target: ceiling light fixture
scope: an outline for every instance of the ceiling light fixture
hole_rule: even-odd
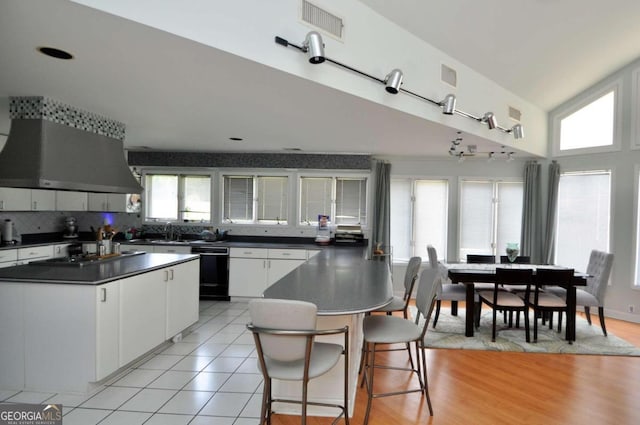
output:
[[[487,112],[482,119],[482,122],[486,122],[489,129],[495,129],[497,126],[497,120],[493,112]]]
[[[402,86],[403,74],[400,69],[393,69],[385,78],[386,91],[392,94],[397,94],[399,91],[401,84]]]
[[[515,124],[510,130],[510,131],[513,135],[514,139],[521,139],[524,137],[524,133],[523,126],[520,124]]]
[[[473,120],[482,123],[487,123],[489,129],[497,129],[505,133],[513,135],[516,139],[523,137],[523,131],[522,126],[509,129],[504,128],[498,125],[496,117],[493,113],[487,113],[482,118],[456,108],[456,98],[453,94],[449,94],[441,101],[436,101],[401,87],[403,78],[403,73],[398,69],[394,69],[383,79],[377,77],[325,56],[324,51],[324,46],[321,35],[315,31],[310,31],[301,46],[296,45],[281,37],[275,36],[275,43],[287,47],[293,47],[304,53],[308,53],[309,57],[309,62],[313,64],[318,64],[326,61],[344,69],[385,85],[387,92],[394,94],[401,92],[413,96],[442,109],[443,114],[452,115],[456,114]]]
[[[41,46],[37,48],[37,51],[47,56],[63,60],[69,60],[73,58],[72,54],[66,51],[51,47]]]
[[[313,64],[319,64],[325,62],[324,51],[324,44],[321,35],[315,31],[310,31],[307,35],[302,45],[302,49],[304,52],[309,54],[309,62]]]
[[[443,114],[449,115],[453,115],[455,111],[456,103],[456,98],[453,94],[449,94],[445,96],[445,98],[439,103],[441,103],[442,109]]]

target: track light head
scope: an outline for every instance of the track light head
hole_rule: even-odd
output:
[[[318,32],[314,31],[310,31],[307,35],[302,45],[302,51],[309,54],[309,62],[313,64],[319,64],[325,61],[324,52],[324,44],[321,36]]]
[[[385,78],[384,82],[385,82],[387,92],[393,94],[398,94],[403,78],[403,72],[399,69],[393,69]]]
[[[524,137],[524,135],[523,126],[520,124],[516,124],[511,128],[511,132],[513,135],[514,139],[520,139]]]
[[[464,152],[459,152],[457,156],[458,156],[458,162],[460,163],[464,162],[465,159]]]
[[[488,160],[486,161],[491,162],[495,160],[495,151],[494,153],[493,151],[488,153]]]
[[[514,159],[514,152],[510,152],[507,154],[507,158],[506,161],[509,162],[513,161]]]
[[[450,115],[452,115],[455,111],[456,103],[456,99],[455,95],[451,94],[447,94],[444,99],[440,102],[442,109],[443,114]]]
[[[482,119],[482,122],[486,122],[488,126],[489,129],[495,129],[497,126],[497,120],[495,116],[492,112],[487,112]]]

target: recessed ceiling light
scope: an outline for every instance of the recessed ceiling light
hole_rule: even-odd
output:
[[[50,47],[44,47],[42,46],[37,48],[38,51],[43,54],[51,57],[63,60],[69,60],[73,58],[73,55],[68,52],[56,48]]]
[[[243,139],[244,138],[236,137],[230,137],[229,140],[236,141],[242,141]]]

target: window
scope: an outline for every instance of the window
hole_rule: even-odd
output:
[[[233,176],[229,175],[223,177],[223,221],[231,223],[287,224],[288,216],[288,178],[284,176]]]
[[[609,170],[599,171],[587,171],[561,174],[558,191],[557,225],[555,247],[555,263],[561,265],[585,271],[591,250],[596,249],[609,252],[610,204],[611,174]]]
[[[553,154],[559,156],[580,153],[591,153],[612,151],[620,148],[620,115],[621,105],[619,93],[622,86],[622,80],[617,81],[601,86],[574,100],[560,110],[552,113],[553,119]]]
[[[522,212],[523,190],[522,182],[462,180],[460,192],[460,234],[459,253],[460,259],[465,259],[467,254],[481,254],[502,255],[508,243],[520,243]]]
[[[367,201],[366,192],[367,179],[358,177],[300,177],[300,209],[299,224],[317,224],[318,215],[328,215],[334,224],[366,224],[366,205]]]
[[[428,256],[426,249],[427,245],[432,245],[436,248],[439,258],[446,258],[448,218],[448,180],[433,180],[391,179],[391,243],[395,259],[407,260],[413,256],[419,256],[426,260]]]
[[[204,222],[209,222],[211,218],[211,176],[207,175],[154,174],[145,174],[145,221],[182,221],[186,220]]]

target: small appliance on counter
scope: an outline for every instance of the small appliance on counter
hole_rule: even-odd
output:
[[[10,219],[5,219],[3,223],[2,222],[2,226],[1,235],[2,245],[13,245],[17,242],[16,238],[16,234],[14,224]]]
[[[329,222],[330,216],[321,214],[318,217],[318,227],[315,239],[315,243],[319,245],[329,245],[330,241],[331,231],[330,233]]]
[[[78,238],[78,228],[77,221],[75,217],[67,217],[65,221],[65,231],[63,237],[67,239],[71,239]]]
[[[337,225],[335,232],[335,244],[362,244],[364,241],[364,235],[362,229],[360,225]]]

